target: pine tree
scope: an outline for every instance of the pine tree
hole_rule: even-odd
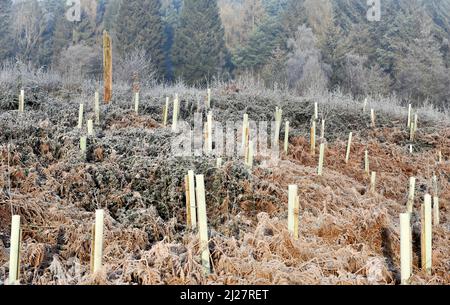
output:
[[[330,80],[329,84],[332,90],[333,89],[343,84],[345,56],[349,51],[346,45],[348,45],[347,39],[344,37],[339,27],[332,21],[328,26],[328,27],[325,33],[325,38],[321,42],[321,49],[324,63],[328,64],[331,67]]]
[[[159,0],[143,0],[139,1],[123,1],[120,6],[116,29],[116,36],[117,40],[116,45],[119,51],[122,56],[130,52],[138,49],[142,49],[146,52],[146,56],[150,57],[151,61],[159,76],[164,76],[165,58],[163,49],[165,40],[164,37],[164,29],[160,11],[161,5]]]
[[[12,52],[13,52],[12,48],[11,25],[11,14],[12,0],[0,0],[0,62],[12,56]]]
[[[175,33],[175,41],[172,50],[172,59],[176,77],[182,77],[189,83],[203,83],[217,74],[222,72],[226,62],[227,54],[224,38],[224,31],[220,17],[216,0],[186,0],[180,16],[180,24]]]
[[[257,71],[270,61],[273,53],[279,46],[284,46],[283,41],[283,31],[282,26],[278,20],[278,18],[272,17],[268,17],[252,34],[247,45],[237,50],[236,54],[233,57],[233,61],[238,69],[245,70]]]

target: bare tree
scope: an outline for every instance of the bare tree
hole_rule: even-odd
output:
[[[137,90],[136,86],[141,86],[138,84],[152,83],[155,79],[157,74],[152,62],[151,58],[146,56],[146,52],[141,49],[137,49],[133,51],[128,53],[122,58],[117,56],[115,57],[116,61],[115,61],[113,66],[114,80],[133,85],[135,91]]]
[[[299,27],[294,39],[289,39],[288,46],[291,50],[286,63],[287,79],[290,87],[302,92],[312,89],[317,90],[325,90],[328,84],[328,80],[326,73],[327,68],[321,61],[320,51],[316,45],[317,42],[312,30],[304,25]]]

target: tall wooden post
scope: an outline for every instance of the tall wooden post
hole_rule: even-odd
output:
[[[103,70],[104,90],[104,103],[109,104],[111,100],[112,96],[112,44],[110,36],[105,29],[103,32],[103,66],[104,72]]]

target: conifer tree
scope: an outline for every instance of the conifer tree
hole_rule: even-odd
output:
[[[0,0],[0,61],[4,60],[12,55],[12,47],[11,42],[12,44],[11,29],[11,14],[12,0]]]
[[[204,83],[209,79],[219,73],[222,73],[228,57],[224,39],[224,31],[220,17],[216,0],[186,0],[181,13],[179,26],[176,30],[174,44],[172,50],[172,59],[176,78],[181,77],[189,83]]]
[[[119,53],[123,56],[128,53],[135,50],[144,50],[146,55],[150,57],[153,67],[156,69],[159,76],[164,76],[165,57],[163,49],[164,47],[164,30],[163,23],[160,12],[161,5],[159,0],[141,0],[139,1],[123,1],[120,6],[116,27],[116,36],[117,40],[116,45],[118,47]]]

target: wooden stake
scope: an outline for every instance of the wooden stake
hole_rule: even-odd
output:
[[[345,163],[348,163],[349,161],[351,147],[352,139],[352,132],[350,132],[348,140],[347,148],[346,152]]]
[[[413,152],[413,146],[411,143],[409,146],[409,151],[411,155]]]
[[[411,245],[412,238],[410,222],[410,213],[401,213],[400,216],[400,250],[401,272],[401,285],[408,285],[411,276],[412,268],[411,270],[412,254],[412,243]]]
[[[299,199],[297,194],[298,190],[298,189],[297,185],[289,185],[288,190],[289,190],[288,197],[288,228],[289,232],[293,235],[295,240],[299,239],[298,238],[298,228],[299,206]]]
[[[222,166],[222,158],[217,158],[216,166],[217,168],[221,168]]]
[[[186,219],[187,227],[190,228],[192,227],[191,218],[191,210],[190,199],[189,180],[189,176],[187,175],[185,175],[185,188],[186,206]]]
[[[178,111],[179,113],[179,103],[178,96],[176,96],[174,100],[173,114],[172,125],[172,131],[175,132],[177,131]]]
[[[312,156],[316,155],[315,154],[316,146],[316,123],[314,120],[312,123],[310,135],[310,151]]]
[[[188,172],[189,193],[190,213],[191,220],[190,221],[192,229],[196,229],[197,225],[197,215],[195,191],[195,180],[194,171],[190,170]]]
[[[371,191],[372,193],[376,193],[376,172],[372,171],[371,176]]]
[[[365,98],[363,105],[363,113],[367,112],[366,111],[367,102],[367,98]]]
[[[368,176],[370,174],[369,163],[369,158],[368,151],[366,148],[365,153],[365,172]]]
[[[407,211],[408,213],[412,213],[413,211],[415,194],[415,190],[416,178],[414,177],[410,177],[409,184],[409,190],[407,204]]]
[[[102,265],[103,243],[104,220],[104,210],[100,209],[96,211],[95,225],[94,246],[93,272],[95,274],[101,269]]]
[[[86,136],[82,136],[81,138],[80,136],[80,149],[82,153],[85,153],[87,149],[87,145],[86,140],[87,142]]]
[[[112,46],[111,39],[109,35],[105,29],[103,32],[103,65],[104,69],[103,73],[104,83],[104,103],[109,104],[111,100],[112,96]]]
[[[167,126],[167,122],[169,109],[169,97],[166,97],[165,108],[164,106],[163,115],[163,125],[164,127]]]
[[[421,233],[422,269],[426,271],[431,276],[432,264],[432,214],[431,199],[431,195],[426,194],[424,203],[421,207],[421,226],[422,224]]]
[[[438,152],[438,163],[442,163],[442,153],[440,149]]]
[[[20,244],[21,238],[20,219],[20,215],[13,215],[12,218],[11,224],[10,247],[9,275],[9,285],[16,285],[20,284],[19,278],[20,270]]]
[[[196,181],[197,187],[196,191],[198,206],[199,231],[200,240],[201,258],[205,274],[209,274],[211,272],[210,265],[210,261],[209,259],[210,255],[208,243],[209,238],[208,237],[207,218],[205,198],[204,177],[203,175],[196,175]]]
[[[288,151],[289,139],[289,123],[290,125],[289,121],[286,121],[285,125],[285,129],[284,144],[284,151],[287,156]]]
[[[320,146],[319,160],[318,171],[318,175],[321,176],[322,176],[323,170],[324,157],[325,143],[321,143]]]
[[[433,199],[433,222],[434,226],[438,226],[440,223],[440,219],[439,202],[439,198],[436,196],[434,196]]]
[[[99,99],[99,93],[97,92],[95,92],[94,104],[95,120],[95,124],[98,125],[100,124],[100,116]]]
[[[372,127],[374,128],[376,127],[375,118],[375,114],[374,109],[371,109],[371,119]]]
[[[93,126],[93,122],[90,118],[87,122],[88,134],[90,136],[92,136],[94,133]]]
[[[83,121],[84,109],[84,105],[82,104],[81,103],[79,107],[79,111],[78,128],[81,129],[82,127]]]
[[[408,107],[408,114],[407,127],[410,128],[411,126],[411,117],[412,111],[411,104],[409,104]]]
[[[135,100],[134,98],[135,102],[134,109],[136,114],[140,113],[139,112],[139,92],[135,92]]]

